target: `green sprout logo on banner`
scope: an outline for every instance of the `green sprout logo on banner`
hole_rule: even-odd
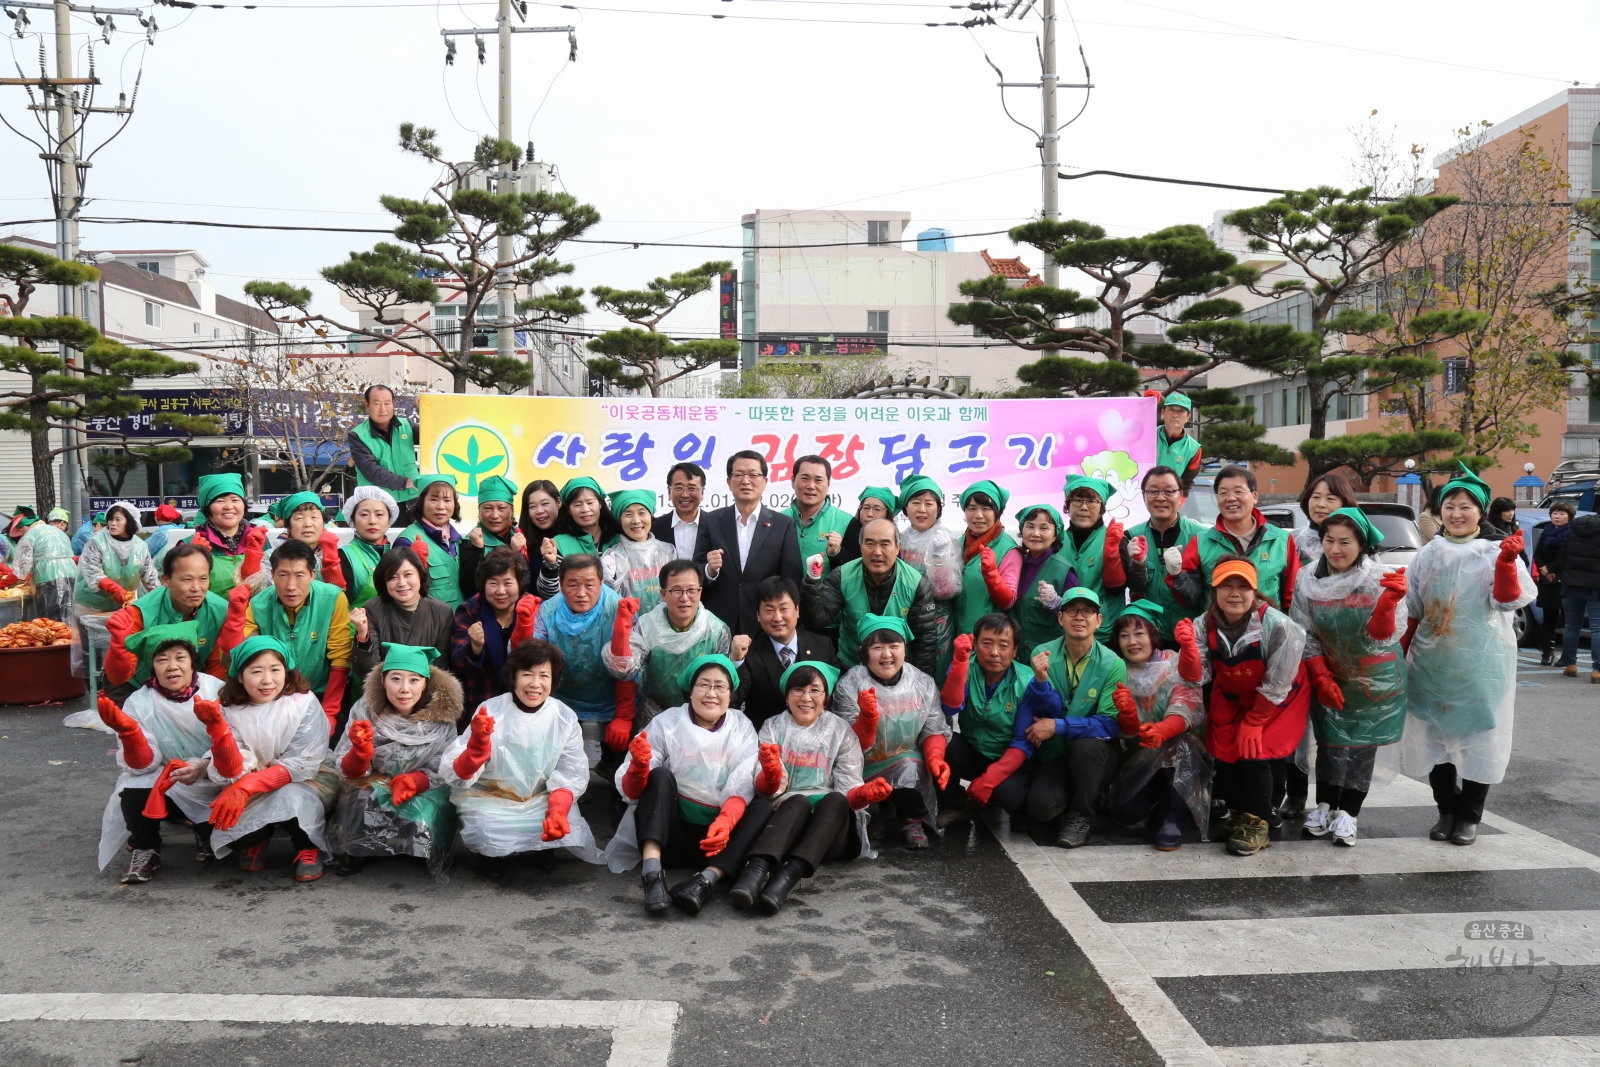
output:
[[[455,475],[458,481],[465,475],[464,497],[477,497],[480,478],[509,473],[509,447],[496,432],[484,426],[471,424],[455,428],[444,435],[437,446],[435,458],[435,470]]]

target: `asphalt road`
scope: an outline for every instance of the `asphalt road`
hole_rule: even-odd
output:
[[[720,897],[698,917],[645,915],[636,878],[569,860],[518,864],[502,882],[488,881],[464,858],[441,886],[416,861],[379,861],[357,875],[298,886],[288,878],[288,844],[277,841],[266,871],[244,875],[226,861],[198,869],[187,833],[168,828],[165,869],[147,886],[119,887],[120,862],[93,870],[102,810],[114,779],[108,735],[61,727],[62,707],[0,707],[0,852],[11,858],[0,884],[0,1020],[38,1014],[17,995],[108,994],[94,1010],[61,1009],[58,1021],[0,1021],[0,1063],[22,1067],[340,1064],[358,1065],[637,1064],[973,1065],[1344,1062],[1303,1051],[1347,1043],[1351,1062],[1380,1067],[1414,1040],[1467,1039],[1478,1062],[1499,1063],[1500,1038],[1462,1003],[1491,1000],[1523,1049],[1503,1063],[1600,1063],[1600,687],[1528,668],[1519,693],[1515,755],[1505,784],[1492,789],[1484,838],[1470,850],[1426,841],[1432,816],[1412,785],[1365,812],[1356,849],[1285,840],[1255,859],[1226,862],[1217,845],[1192,844],[1158,856],[1137,835],[1102,831],[1093,847],[1069,854],[988,824],[957,828],[923,855],[890,848],[878,859],[825,868],[775,919],[736,913]],[[1562,967],[1558,991],[1540,1014],[1543,985],[1501,974],[1469,987],[1450,982],[1449,944],[1414,925],[1465,912],[1536,917],[1543,968]],[[337,1021],[395,998],[677,1004],[662,1037],[628,1042],[565,1004],[532,1005],[534,1023],[500,1026],[466,1023]],[[1375,959],[1321,922],[1359,931],[1379,922],[1386,955]],[[243,1009],[220,994],[279,994],[322,999]],[[180,993],[159,1010],[124,1004],[145,993]]]

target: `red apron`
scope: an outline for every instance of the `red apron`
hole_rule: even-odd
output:
[[[1238,761],[1237,733],[1247,712],[1264,708],[1272,709],[1262,731],[1262,759],[1286,758],[1295,752],[1305,732],[1310,704],[1310,689],[1303,663],[1299,667],[1288,694],[1282,704],[1269,704],[1259,697],[1257,688],[1267,669],[1258,640],[1228,656],[1222,653],[1214,627],[1208,626],[1208,642],[1213,672],[1208,708],[1206,746],[1216,759],[1225,762]],[[1258,616],[1264,616],[1267,607],[1263,604],[1258,610]]]

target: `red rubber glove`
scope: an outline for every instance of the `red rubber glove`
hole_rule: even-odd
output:
[[[531,594],[523,594],[514,607],[515,620],[511,635],[511,647],[514,648],[533,637],[535,623],[542,603],[541,599]]]
[[[948,788],[951,769],[945,758],[948,740],[942,735],[933,733],[923,741],[922,750],[925,765],[929,774],[941,790]]]
[[[479,771],[489,760],[492,750],[490,738],[495,728],[495,720],[485,708],[480,706],[470,723],[470,736],[467,746],[456,758],[452,766],[457,777],[463,780],[469,779]]]
[[[631,761],[628,768],[621,781],[622,792],[630,800],[637,800],[642,794],[648,782],[650,770],[650,763],[653,754],[645,732],[642,731],[633,738],[628,749]]]
[[[374,732],[372,722],[365,720],[359,720],[349,724],[348,733],[351,747],[340,763],[341,771],[346,778],[353,779],[363,778],[368,774],[374,751],[373,740]]]
[[[1341,689],[1328,666],[1324,656],[1315,656],[1305,661],[1305,666],[1310,679],[1315,697],[1324,707],[1342,710],[1344,706],[1344,698]]]
[[[713,820],[700,844],[701,849],[709,858],[718,855],[725,849],[732,830],[744,813],[747,804],[743,798],[735,796],[727,799],[722,806],[718,814]]]
[[[217,639],[217,648],[223,656],[223,664],[227,664],[227,655],[235,647],[244,640],[247,613],[252,595],[252,591],[247,584],[242,582],[230,588],[228,596],[228,610]]]
[[[242,542],[243,556],[240,572],[242,577],[249,578],[258,573],[260,569],[268,533],[264,527],[251,525],[246,531]]]
[[[615,718],[607,725],[604,740],[605,745],[614,751],[620,752],[627,750],[636,713],[637,691],[637,682],[630,680],[615,682],[616,710]]]
[[[429,568],[429,553],[430,549],[426,536],[424,535],[411,542],[410,546],[418,558],[424,568]]]
[[[1237,735],[1237,746],[1239,758],[1248,760],[1261,759],[1262,743],[1263,724],[1253,724],[1247,719],[1240,723]]]
[[[860,691],[857,698],[859,713],[852,727],[863,752],[869,751],[874,745],[880,721],[880,714],[876,691],[869,687]]]
[[[893,788],[883,777],[879,776],[852,789],[847,793],[846,798],[852,810],[859,811],[874,803],[880,803],[888,799],[893,792]]]
[[[992,763],[984,773],[967,788],[968,796],[980,807],[988,804],[994,790],[1021,767],[1027,758],[1025,754],[1020,748],[1008,747],[1001,757]]]
[[[321,581],[345,591],[345,581],[339,553],[339,537],[334,531],[325,529],[319,537],[318,543],[321,553]]]
[[[290,771],[280,765],[275,764],[263,770],[252,772],[226,788],[212,803],[210,811],[213,828],[225,830],[231,829],[237,822],[252,795],[269,793],[291,783]]]
[[[153,762],[154,754],[138,722],[130,717],[112,700],[103,691],[98,698],[98,713],[101,721],[118,735],[121,745],[123,761],[130,770],[136,771],[145,769]]]
[[[987,544],[979,549],[980,566],[981,574],[990,597],[998,609],[1004,610],[1009,609],[1015,601],[1015,591],[1005,584],[1000,574],[995,555]]]
[[[1395,614],[1397,606],[1407,594],[1407,581],[1404,568],[1381,576],[1379,584],[1382,589],[1368,624],[1368,635],[1375,640],[1385,641],[1391,638],[1395,631]]]
[[[1128,582],[1120,551],[1125,531],[1123,525],[1118,521],[1113,520],[1106,528],[1103,557],[1103,581],[1105,586],[1109,588],[1125,587]]]
[[[236,778],[244,773],[244,763],[236,741],[218,703],[197,697],[193,702],[193,710],[197,719],[204,724],[211,742],[211,760],[219,775],[225,778]]]
[[[102,577],[97,584],[98,589],[109,597],[117,601],[119,605],[125,602],[127,590],[110,577]]]
[[[1174,634],[1180,650],[1179,663],[1179,675],[1186,682],[1199,683],[1202,676],[1202,661],[1192,620],[1182,619],[1175,625]]]
[[[971,650],[974,638],[968,634],[961,634],[953,639],[953,658],[941,692],[941,700],[945,707],[960,709],[964,705],[966,694]]]
[[[1143,564],[1148,560],[1149,545],[1148,538],[1142,535],[1129,540],[1129,554],[1132,561]]]
[[[187,761],[180,758],[173,758],[167,762],[155,783],[142,810],[144,817],[163,821],[169,813],[166,797],[167,792],[172,784],[172,776],[175,771],[181,770],[187,766]]]
[[[564,788],[551,791],[547,806],[547,813],[542,826],[541,841],[548,842],[563,839],[571,833],[570,823],[568,818],[574,799],[572,792]]]
[[[418,770],[394,776],[390,782],[392,803],[397,807],[406,803],[421,793],[431,788],[431,781],[426,773]]]
[[[1118,722],[1121,735],[1128,737],[1139,735],[1140,719],[1139,712],[1135,698],[1125,684],[1118,682],[1112,696],[1112,701],[1118,712]]]
[[[106,623],[110,641],[103,665],[104,676],[114,684],[122,684],[132,679],[137,669],[137,657],[126,648],[125,639],[143,628],[142,613],[139,608],[130,605],[121,608],[109,616]]]
[[[1139,729],[1140,743],[1142,747],[1155,749],[1161,747],[1165,742],[1187,730],[1187,724],[1183,717],[1178,715],[1169,715],[1159,723],[1142,723]]]
[[[760,743],[758,751],[758,762],[760,767],[755,780],[755,789],[765,796],[775,796],[780,790],[783,779],[783,770],[780,745],[769,743]]]
[[[1407,629],[1401,640],[1402,652],[1408,654],[1413,637],[1420,625],[1420,619],[1414,618],[1408,619]]]
[[[1524,547],[1523,535],[1520,529],[1500,542],[1500,551],[1495,567],[1493,589],[1493,596],[1497,603],[1512,603],[1521,596],[1520,578],[1517,567],[1518,558]]]
[[[17,576],[10,566],[0,561],[0,589],[10,588],[21,583],[22,579]]]
[[[619,602],[614,622],[611,651],[614,657],[623,658],[631,656],[631,631],[640,606],[638,599],[633,597],[626,597]]]
[[[329,737],[333,737],[349,677],[349,668],[331,668],[321,703],[329,725]]]

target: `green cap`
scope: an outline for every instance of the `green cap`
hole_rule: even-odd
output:
[[[145,628],[127,636],[124,643],[126,648],[137,656],[153,655],[162,644],[172,641],[180,641],[188,645],[192,655],[198,656],[199,643],[197,622],[189,621]]]
[[[104,525],[106,521],[106,515],[104,511],[94,512],[90,520],[92,524],[97,524]]]
[[[430,676],[430,665],[440,654],[437,648],[432,646],[416,646],[384,641],[382,647],[385,653],[382,668],[385,673],[398,670],[412,673],[426,678]]]
[[[888,630],[898,633],[907,644],[913,639],[908,624],[903,617],[868,614],[863,616],[857,625],[856,632],[864,638],[879,630]]]
[[[47,516],[47,521],[52,522],[60,521],[65,522],[70,521],[70,514],[65,508],[55,507],[50,510]]]
[[[244,501],[245,493],[242,476],[236,472],[201,476],[198,481],[197,490],[198,511],[205,513],[210,503],[224,495],[235,495]]]
[[[1464,464],[1458,461],[1461,473],[1446,483],[1439,495],[1439,501],[1442,503],[1446,496],[1457,489],[1466,489],[1478,502],[1481,509],[1485,509],[1492,494],[1491,487]]]
[[[603,501],[607,499],[607,495],[600,485],[594,478],[587,476],[579,476],[570,480],[563,485],[560,492],[560,502],[564,505],[577,490],[587,488],[593,491],[599,499]]]
[[[1118,616],[1118,620],[1131,616],[1142,618],[1149,622],[1159,631],[1162,625],[1162,617],[1164,613],[1162,606],[1152,601],[1140,599],[1132,602],[1124,606]]]
[[[1090,490],[1096,493],[1100,498],[1102,505],[1106,504],[1113,494],[1109,481],[1081,474],[1072,474],[1067,476],[1063,489],[1064,495],[1069,498],[1074,491],[1081,488]]]
[[[968,486],[960,495],[961,506],[965,508],[971,496],[977,493],[982,493],[989,497],[997,505],[997,516],[1003,514],[1010,495],[1009,491],[1001,487],[991,480],[982,480]]]
[[[277,639],[259,633],[246,639],[233,648],[229,657],[229,674],[237,679],[239,669],[259,653],[270,651],[277,653],[283,660],[288,669],[292,670],[296,667],[293,654],[285,644]]]
[[[430,485],[441,483],[446,484],[459,494],[459,488],[453,475],[436,473],[434,474],[421,474],[413,479],[413,484],[418,496],[422,496]]]
[[[1171,406],[1176,406],[1192,412],[1193,408],[1191,399],[1181,392],[1172,392],[1161,398],[1160,407]]]
[[[287,524],[289,517],[302,507],[312,504],[322,511],[322,503],[318,494],[308,491],[303,491],[284,497],[269,508],[269,513]]]
[[[1078,585],[1066,589],[1061,593],[1062,599],[1061,604],[1057,611],[1062,610],[1070,603],[1075,600],[1084,600],[1090,602],[1097,608],[1103,608],[1102,600],[1096,592],[1086,586]]]
[[[822,675],[827,692],[831,694],[835,688],[840,672],[837,667],[820,661],[810,660],[796,661],[780,675],[780,691],[786,691],[788,679],[799,669],[805,667],[814,668]]]
[[[517,491],[516,486],[508,479],[502,476],[495,475],[479,480],[478,485],[478,493],[476,499],[478,503],[491,502],[515,503]]]
[[[922,492],[931,492],[942,502],[944,495],[939,485],[930,476],[918,474],[905,479],[900,485],[898,500],[898,509],[903,512],[911,498]]]
[[[884,504],[891,517],[895,514],[898,504],[895,492],[890,487],[870,486],[863,489],[858,496],[858,512],[861,503],[869,499],[875,499]]]
[[[1328,520],[1338,515],[1348,519],[1357,527],[1365,547],[1374,548],[1382,543],[1384,539],[1383,535],[1371,522],[1363,510],[1358,507],[1343,507],[1332,512],[1324,521],[1324,529]]]
[[[1017,516],[1017,522],[1020,541],[1021,531],[1024,524],[1034,513],[1041,511],[1046,512],[1053,522],[1055,528],[1056,542],[1058,548],[1064,543],[1064,527],[1063,520],[1060,514],[1053,506],[1046,504],[1033,504],[1025,507]]]
[[[738,671],[728,656],[721,654],[706,654],[698,657],[689,664],[678,676],[679,687],[686,691],[691,689],[696,674],[703,668],[709,666],[718,666],[727,673],[731,686],[738,687]]]
[[[650,490],[640,489],[627,489],[614,492],[610,496],[612,514],[619,518],[626,509],[635,504],[643,505],[649,513],[653,515],[657,499],[656,493]]]

